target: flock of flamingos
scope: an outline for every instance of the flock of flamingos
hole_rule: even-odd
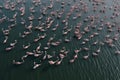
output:
[[[4,36],[3,43],[3,45],[9,45],[10,46],[6,46],[5,51],[8,53],[15,50],[16,47],[20,40],[16,39],[10,43],[8,43],[9,39],[9,36],[13,30],[13,29],[18,27],[17,24],[21,24],[24,28],[24,32],[15,31],[20,33],[18,35],[20,39],[24,40],[28,37],[32,39],[31,35],[34,33],[38,33],[34,39],[33,37],[33,41],[22,45],[21,46],[25,53],[20,59],[21,60],[13,60],[12,64],[16,65],[20,65],[24,64],[26,59],[30,56],[39,59],[39,62],[34,61],[33,65],[33,69],[35,69],[41,66],[45,62],[46,62],[51,65],[60,65],[71,53],[72,55],[68,62],[70,63],[74,63],[78,58],[82,58],[78,55],[82,54],[87,53],[81,57],[85,60],[90,59],[89,55],[90,56],[96,57],[103,53],[101,52],[103,47],[104,49],[104,46],[108,46],[111,50],[111,48],[115,48],[115,54],[120,54],[120,50],[116,47],[115,42],[119,41],[119,35],[120,29],[119,20],[117,23],[116,19],[119,18],[120,12],[120,5],[116,5],[118,0],[113,0],[113,3],[117,2],[116,3],[116,4],[109,6],[106,5],[105,0],[87,0],[90,2],[88,3],[87,4],[86,0],[49,0],[45,2],[42,2],[45,0],[31,0],[32,5],[29,9],[25,6],[27,2],[26,0],[17,0],[15,1],[5,0],[3,5],[0,6],[0,14],[2,14],[2,16],[0,19],[0,24],[10,22],[11,24],[6,28],[2,27],[1,29]],[[76,48],[72,50],[68,48],[68,50],[65,45],[72,43],[74,44],[74,41],[79,42],[77,43],[81,46],[75,45]],[[10,18],[4,14],[4,10],[8,10],[12,12],[14,12],[14,14],[12,18]],[[60,52],[52,51],[54,52],[49,52],[50,49],[59,47],[59,46],[63,45],[59,51]],[[36,46],[31,52],[29,48],[35,43],[37,43],[37,48]],[[26,18],[23,17],[27,15],[27,10],[29,10],[30,16]],[[33,26],[35,25],[33,24],[36,19],[38,22],[37,26]],[[106,15],[107,11],[111,11],[112,14]],[[35,13],[36,13],[39,12],[39,17],[35,17]],[[56,8],[55,4],[59,4],[58,9]],[[40,10],[36,10],[35,7],[40,7]],[[47,40],[46,44],[41,42],[42,41]],[[93,46],[96,47],[94,50],[95,51],[91,50]],[[18,16],[20,16],[19,20],[21,21],[17,22]],[[57,37],[61,34],[63,38]],[[60,31],[61,29],[61,33],[57,33],[57,31]],[[88,14],[88,13],[92,12],[94,14]],[[54,33],[50,37],[49,34]],[[102,35],[102,39],[98,37]],[[88,15],[83,17],[86,13]],[[90,4],[93,6],[89,7],[89,5]],[[89,42],[89,46],[87,45]],[[47,46],[43,46],[43,44],[45,45]],[[46,2],[46,5],[42,5],[45,4]],[[102,8],[99,7],[102,6]],[[68,8],[65,7],[70,7]]]

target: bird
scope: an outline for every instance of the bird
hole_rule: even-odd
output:
[[[16,45],[17,44],[17,40],[16,40],[12,43],[10,43],[11,48],[12,47]]]
[[[34,69],[35,69],[41,66],[43,64],[34,62],[33,70]],[[40,62],[41,62],[41,61],[40,60]]]
[[[89,58],[89,54],[88,54],[84,56],[83,55],[83,59],[85,59],[85,60]]]
[[[23,49],[28,49],[31,45],[29,42],[28,45],[24,46],[26,45],[23,45]]]
[[[18,65],[20,65],[24,63],[24,59],[21,60],[23,61],[17,61],[13,60],[13,64]]]
[[[56,62],[56,65],[60,65],[63,59],[62,57],[60,60]]]
[[[11,51],[15,46],[11,46],[4,49],[7,51]]]
[[[3,44],[7,43],[8,37],[9,36],[5,36],[5,40],[4,38]]]

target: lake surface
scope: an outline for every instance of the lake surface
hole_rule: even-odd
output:
[[[36,5],[31,2],[34,0],[23,0],[22,2],[18,3],[17,4],[17,0],[10,0],[7,4],[12,4],[13,1],[16,5],[15,10],[5,9],[4,5],[8,2],[6,1],[8,0],[0,0],[0,5],[3,6],[0,10],[0,18],[4,18],[4,15],[8,18],[1,23],[0,24],[0,80],[120,80],[120,55],[115,55],[115,52],[117,48],[119,51],[120,42],[119,38],[117,41],[113,41],[114,46],[116,47],[110,47],[106,44],[101,47],[101,51],[97,57],[93,57],[92,54],[94,51],[100,47],[100,45],[97,45],[93,46],[92,43],[97,40],[103,42],[105,41],[105,36],[109,34],[110,38],[114,37],[115,33],[119,33],[117,30],[120,24],[119,21],[120,21],[120,17],[119,15],[113,19],[109,18],[113,15],[115,5],[119,6],[120,8],[120,1],[118,0],[100,0],[104,2],[102,5],[102,2],[96,6],[97,8],[96,12],[93,11],[93,6],[94,2],[92,0],[57,0],[53,0],[53,8],[46,11],[47,14],[43,15],[43,17],[39,22],[38,20],[38,16],[39,18],[42,14],[41,10],[42,11],[43,9],[51,4],[49,0],[41,0],[41,4]],[[44,51],[43,47],[45,47],[47,42],[50,37],[54,35],[55,33],[56,35],[54,41],[56,41],[60,39],[62,39],[62,43],[58,46],[57,47],[51,46],[49,50],[47,50],[47,53],[52,55],[54,50],[56,52],[55,55],[58,55],[60,50],[63,48],[61,47],[66,47],[66,49],[70,51],[61,64],[57,66],[48,64],[48,60],[44,61],[41,66],[34,70],[32,69],[33,67],[33,62],[39,62],[40,58],[35,58],[32,56],[27,57],[25,60],[24,64],[18,65],[13,65],[12,62],[15,58],[15,60],[20,60],[20,58],[24,55],[25,55],[26,51],[30,51],[35,50],[39,43],[43,44],[42,45],[40,49]],[[26,30],[24,25],[20,23],[22,21],[21,17],[22,18],[27,22],[25,23],[28,27],[30,24],[30,20],[27,18],[31,15],[31,11],[28,9],[32,7],[34,11],[35,9],[35,13],[32,14],[33,15],[35,19],[31,21],[34,23],[32,24],[33,28],[38,25],[44,23],[46,23],[46,19],[49,15],[50,16],[54,19],[55,19],[53,24],[51,26],[47,31],[43,32],[32,29],[32,33],[24,38],[19,37],[19,33],[23,33]],[[79,40],[74,37],[74,31],[75,25],[76,27],[79,22],[83,25],[80,28],[81,33],[83,31],[85,27],[89,26],[90,22],[90,21],[86,22],[82,21],[88,16],[99,16],[99,18],[95,20],[94,24],[93,25],[97,27],[95,29],[89,28],[90,32],[87,33]],[[62,33],[63,29],[65,26],[62,22],[66,17],[68,12],[71,10],[71,6],[74,6],[77,5],[78,9],[74,10],[68,21],[68,28],[72,28],[72,29],[67,35],[63,36]],[[4,41],[5,37],[2,32],[1,28],[7,29],[11,24],[15,24],[15,22],[10,22],[9,19],[13,19],[13,15],[17,12],[18,13],[15,19],[16,23],[15,28],[14,26],[10,32],[9,37],[9,38],[6,44],[3,44],[3,39]],[[76,49],[82,48],[84,47],[89,47],[90,51],[86,52],[87,51],[82,51],[78,54],[78,58],[76,59],[74,63],[69,64],[69,60],[73,58],[75,48]],[[115,24],[116,27],[112,27],[113,31],[114,32],[108,32],[107,26],[103,24],[103,30],[99,31],[96,30],[100,27],[100,24],[105,23],[109,22],[112,24],[116,23]],[[91,39],[90,40],[89,42],[84,45],[81,44],[85,38],[90,38],[87,36],[89,36],[95,32],[99,32],[99,35]],[[53,11],[59,10],[57,11],[61,13],[63,9],[65,13],[63,13],[61,18],[57,20],[56,16],[51,16],[50,14]],[[5,48],[8,47],[11,42],[14,42],[14,39],[18,41],[14,49],[10,51],[5,51]],[[47,35],[47,37],[35,43],[33,42],[34,38],[37,38],[38,33],[42,36],[45,32]],[[23,50],[22,46],[23,44],[28,45],[26,44],[31,43],[31,45],[29,49],[25,50]],[[21,13],[19,9],[21,6],[25,7],[25,15],[21,16]],[[66,43],[63,41],[65,37],[72,38],[71,42],[70,43]],[[75,17],[77,13],[81,13],[81,17],[77,18],[78,19],[73,19],[73,17]],[[56,31],[52,31],[52,30],[58,22],[59,26]],[[89,52],[89,58],[86,60],[83,59],[83,56],[88,54]],[[106,6],[105,11],[105,13],[100,13],[100,10],[104,8],[104,6]],[[85,6],[87,6],[87,12],[85,12],[81,9]],[[65,6],[64,8],[61,8],[61,2],[64,2]],[[103,18],[103,22],[101,23],[99,21]],[[116,12],[120,12],[119,8]],[[46,25],[42,27],[45,29]],[[80,4],[80,1],[84,2]]]

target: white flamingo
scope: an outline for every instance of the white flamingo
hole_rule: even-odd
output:
[[[58,63],[58,60],[54,61],[52,60],[50,60],[47,62],[51,65],[54,65],[57,61]]]
[[[11,48],[12,47],[16,45],[17,44],[17,40],[16,40],[12,43],[10,43]]]
[[[13,64],[18,65],[20,65],[24,63],[24,60],[20,61],[17,61],[13,60]]]
[[[84,58],[85,60],[89,58],[89,52],[88,55],[83,56],[83,60]]]
[[[64,58],[60,59],[60,60],[56,62],[56,65],[60,65],[63,59]]]
[[[7,43],[8,37],[9,36],[5,36],[5,40],[4,38],[3,44]]]
[[[8,51],[11,51],[14,47],[14,46],[10,47],[8,47],[4,50]]]
[[[72,63],[76,60],[74,59],[72,59],[68,62]]]
[[[39,63],[39,64],[35,62],[34,63],[33,69],[35,69],[41,66],[42,64]]]
[[[36,51],[39,51],[41,47],[41,43],[39,43],[38,47],[37,45]]]
[[[23,45],[23,49],[28,49],[31,45],[29,42],[28,45],[24,46],[26,45]]]

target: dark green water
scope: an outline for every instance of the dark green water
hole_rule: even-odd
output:
[[[57,66],[52,66],[50,65],[46,62],[41,66],[35,70],[32,70],[33,65],[33,61],[37,61],[40,60],[32,57],[28,57],[25,61],[25,63],[19,66],[16,66],[12,64],[12,60],[18,60],[24,55],[26,51],[21,48],[23,44],[31,43],[32,45],[27,51],[31,51],[37,47],[40,41],[41,44],[42,42],[42,48],[47,45],[46,44],[49,38],[55,34],[56,34],[55,40],[62,39],[64,39],[64,36],[62,34],[62,30],[64,26],[61,22],[63,20],[70,9],[72,5],[79,4],[80,1],[78,0],[75,2],[71,0],[60,0],[61,2],[64,1],[65,3],[65,7],[64,9],[65,11],[60,20],[56,19],[52,26],[49,30],[46,31],[47,35],[46,39],[41,40],[37,43],[33,43],[33,39],[36,38],[38,33],[43,34],[42,32],[35,31],[33,30],[32,34],[28,35],[25,39],[22,39],[18,36],[20,32],[23,33],[24,29],[25,31],[24,25],[20,24],[21,19],[20,21],[21,15],[20,17],[20,12],[16,9],[16,11],[7,10],[3,8],[2,11],[8,18],[12,18],[13,14],[16,12],[18,12],[17,18],[16,22],[17,24],[10,32],[9,38],[7,44],[3,44],[4,36],[0,30],[0,80],[120,80],[120,57],[118,54],[117,56],[114,54],[116,49],[108,47],[108,45],[104,45],[101,49],[99,56],[95,57],[92,56],[92,52],[96,50],[99,46],[100,45],[92,46],[91,45],[95,40],[104,41],[104,35],[105,35],[109,34],[113,36],[114,32],[109,33],[104,25],[104,29],[100,32],[100,35],[94,38],[89,42],[85,45],[83,45],[87,47],[90,46],[90,57],[86,60],[83,59],[83,55],[86,55],[87,53],[83,51],[77,56],[79,56],[77,60],[74,63],[70,64],[68,63],[74,54],[74,49],[78,49],[83,47],[84,46],[80,44],[83,40],[83,38],[88,38],[89,35],[97,31],[97,29],[93,29],[80,40],[75,39],[74,37],[70,43],[66,43],[62,42],[61,46],[55,47],[51,47],[47,52],[51,55],[55,50],[58,55],[60,50],[64,45],[68,50],[69,48],[70,52],[68,56],[63,60],[61,65]],[[115,0],[104,0],[105,4],[101,5],[101,3],[98,7],[96,12],[92,11],[93,7],[92,5],[93,3],[87,0],[81,0],[86,3],[88,7],[88,11],[89,12],[85,13],[81,10],[77,11],[82,14],[82,17],[77,19],[78,20],[72,20],[72,18],[77,12],[74,12],[71,17],[69,21],[69,27],[73,26],[72,27],[73,29],[67,36],[67,37],[74,36],[73,31],[78,22],[81,22],[82,24],[81,30],[89,24],[89,22],[85,23],[84,24],[83,19],[87,17],[89,15],[99,15],[102,20],[104,16],[111,17],[113,10],[109,10],[108,8],[111,6],[115,5],[119,5],[119,0],[113,1]],[[49,5],[49,0],[41,0],[42,4],[39,6],[34,7],[35,11],[36,11],[33,15],[35,16],[35,20],[33,20],[33,26],[37,26],[38,22],[37,18],[42,15],[40,11],[40,9]],[[30,23],[27,17],[31,15],[30,14],[29,8],[33,6],[32,1],[30,0],[25,0],[25,4],[26,10],[25,15],[22,17],[26,20],[26,24],[29,25]],[[50,16],[50,12],[54,10],[62,10],[60,3],[58,3],[54,0],[54,5],[52,9],[47,10],[47,15],[42,18],[41,22],[45,22],[45,18],[49,16]],[[9,46],[9,43],[13,42],[17,38],[18,42],[16,46],[12,51],[8,52],[5,51],[5,48]],[[0,29],[4,28],[7,29],[7,28],[11,23],[7,21],[4,21],[4,22],[0,24]],[[108,21],[112,23],[120,20],[119,16],[112,20],[108,18],[103,20],[105,21],[103,22],[108,22]],[[106,5],[107,6],[106,13],[102,14],[98,11]],[[51,29],[57,24],[57,21],[60,25],[60,26],[54,33]],[[119,48],[120,44],[120,40],[119,40],[113,43]],[[0,0],[0,5],[4,5],[5,1],[4,0]],[[19,8],[22,5],[17,3],[16,8]],[[97,21],[95,21],[97,28],[100,24],[101,26],[101,23],[97,23]],[[3,18],[2,13],[0,13],[0,18]],[[12,0],[9,2],[16,2],[16,0]],[[71,5],[67,5],[68,3],[69,1]],[[82,5],[79,5],[80,8],[82,8]],[[116,27],[112,29],[116,30]],[[119,24],[120,23],[116,24],[119,25]]]

